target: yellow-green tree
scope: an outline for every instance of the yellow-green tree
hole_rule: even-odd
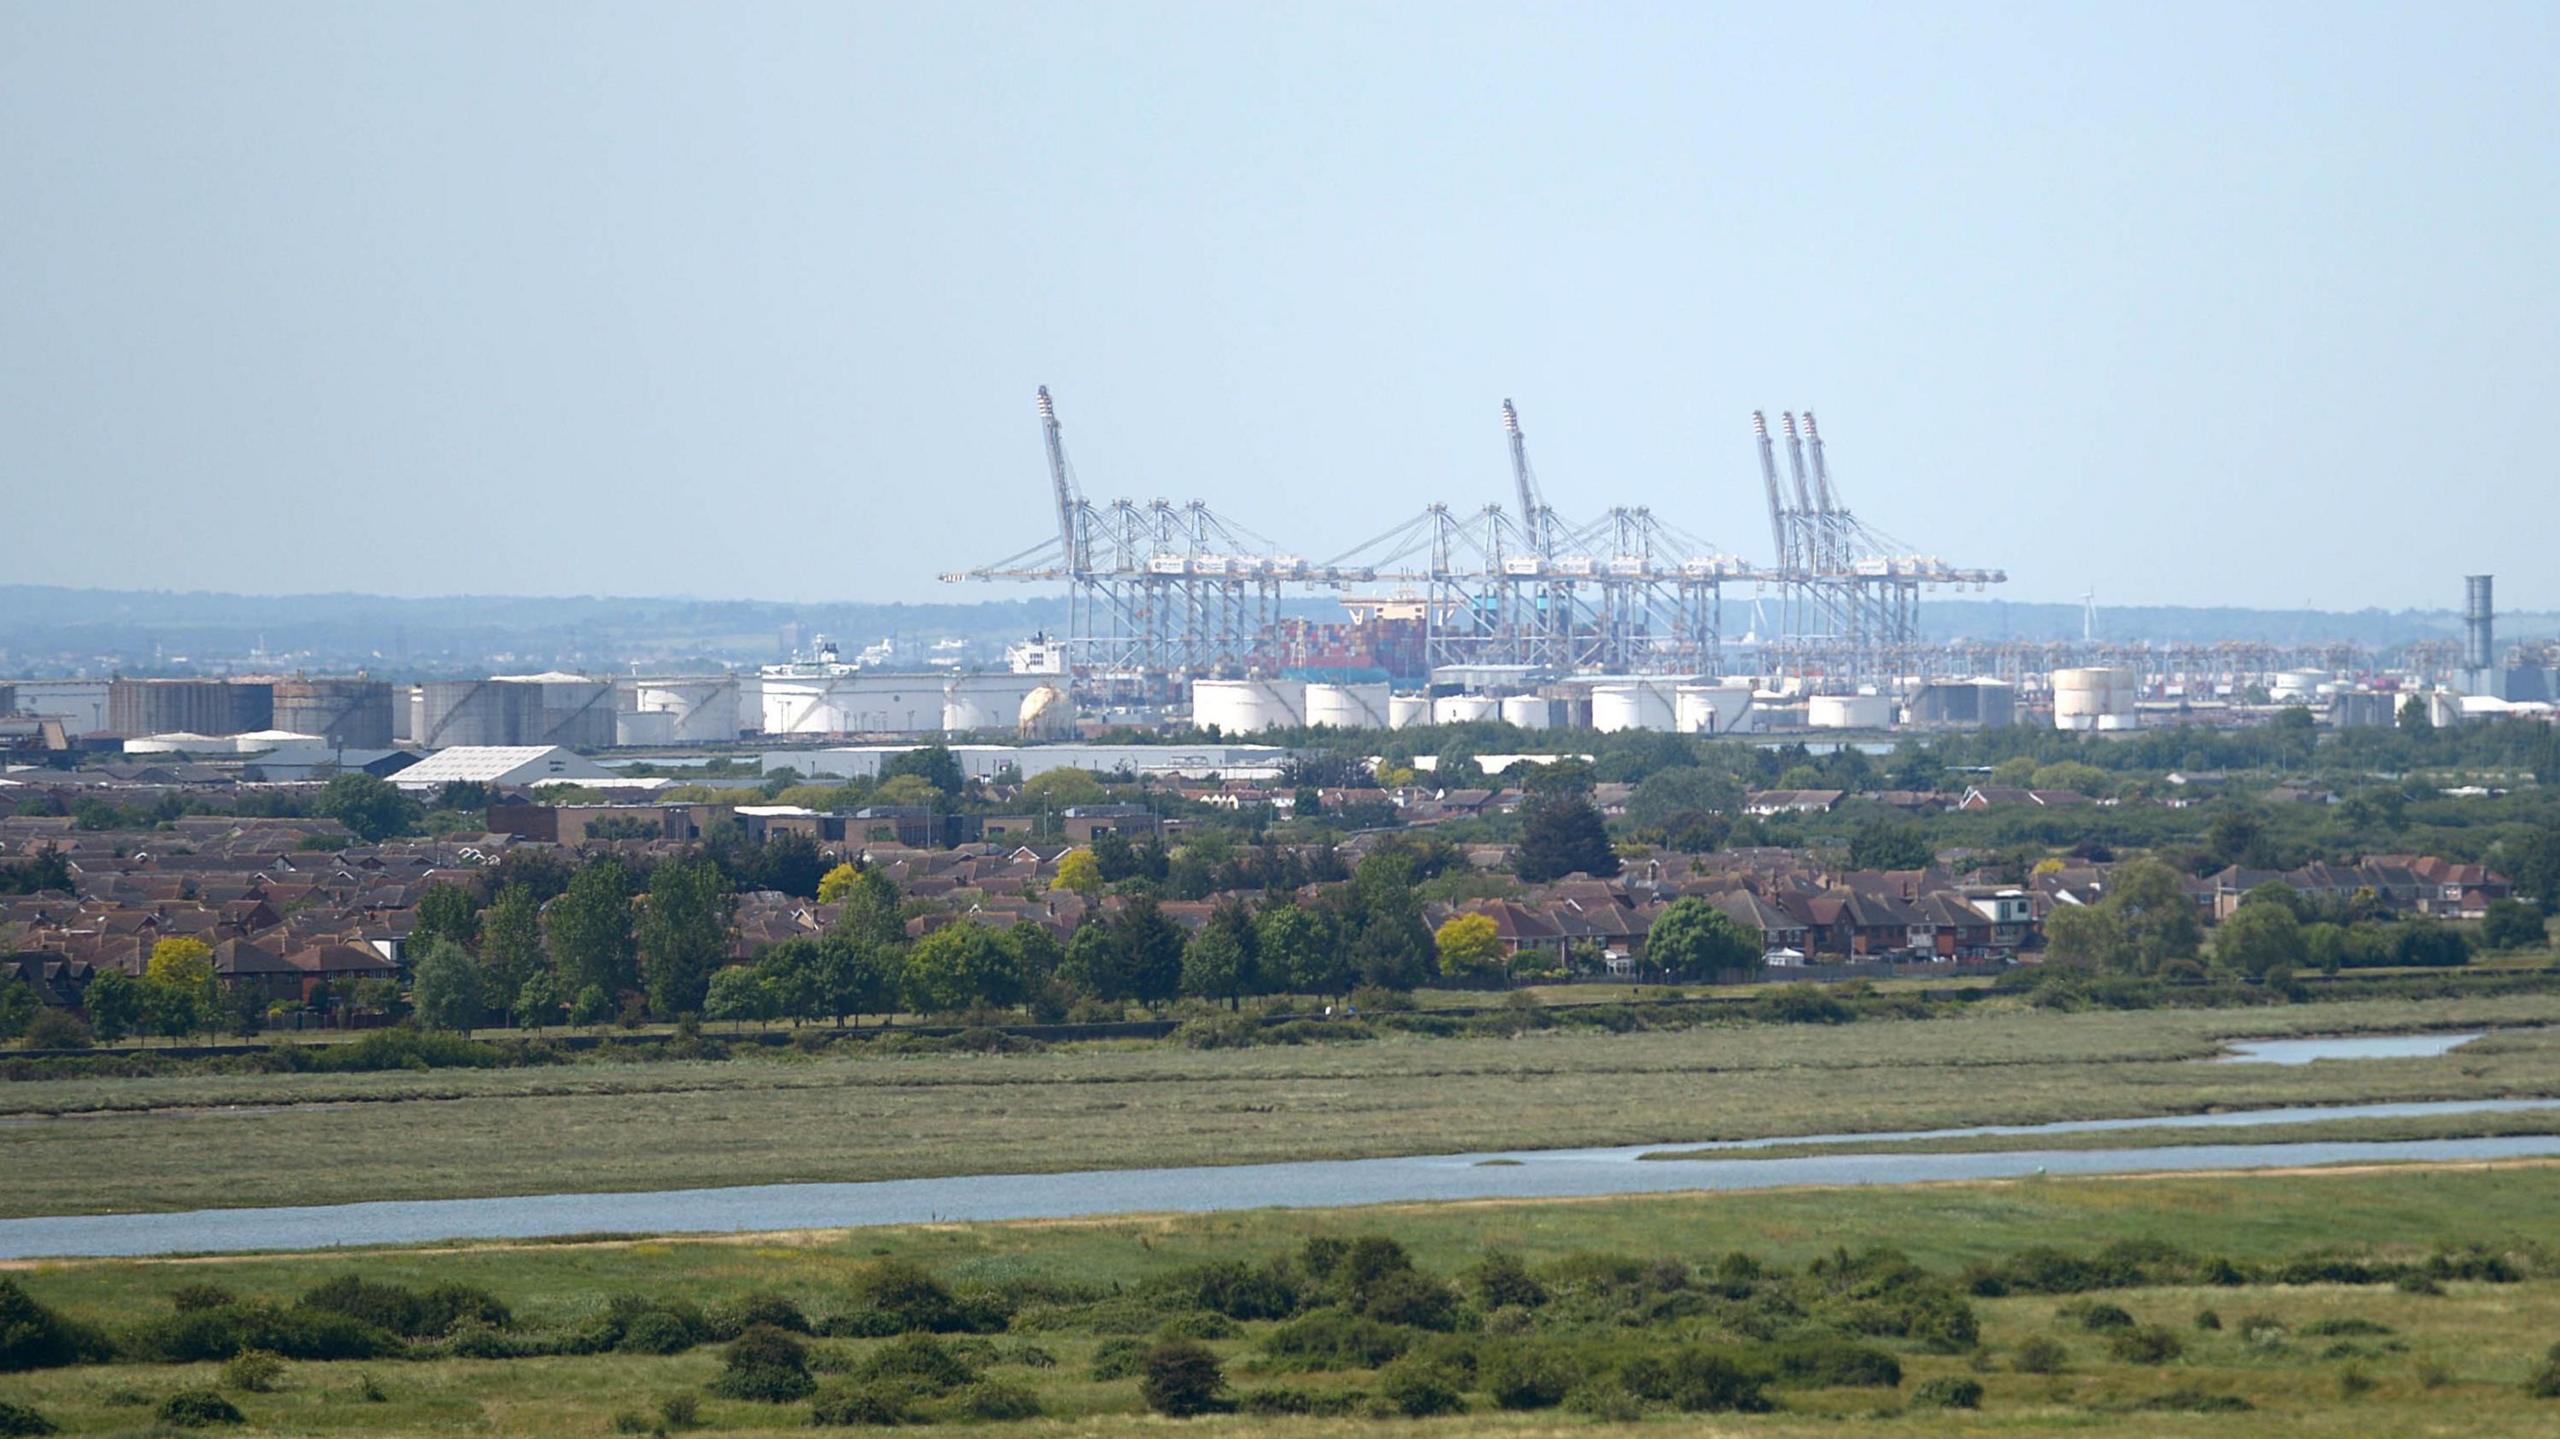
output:
[[[852,863],[840,863],[821,878],[816,900],[822,905],[839,904],[861,881],[861,871]]]
[[[1483,914],[1462,914],[1447,920],[1434,935],[1441,974],[1454,979],[1481,979],[1497,977],[1508,972],[1495,920]]]
[[[1099,862],[1091,850],[1079,848],[1070,851],[1061,857],[1051,888],[1055,890],[1069,890],[1089,897],[1098,892],[1104,882]]]
[[[203,1027],[215,1013],[220,998],[211,947],[192,937],[174,937],[157,942],[146,965],[143,1010],[152,1030],[174,1039]]]

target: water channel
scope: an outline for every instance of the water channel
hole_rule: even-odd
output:
[[[2560,1109],[2560,1100],[2482,1100],[2285,1108],[2152,1118],[1594,1149],[1534,1150],[1371,1159],[592,1194],[573,1194],[51,1217],[0,1220],[0,1258],[316,1249],[460,1239],[532,1238],[592,1233],[710,1233],[1283,1207],[1333,1207],[1409,1201],[1563,1197],[1819,1185],[1885,1185],[1955,1180],[2311,1165],[2560,1156],[2560,1135],[2275,1144],[2228,1143],[2102,1150],[1860,1154],[1855,1145],[1887,1140],[1985,1134],[2024,1135],[2203,1125],[2234,1128],[2317,1119],[2444,1115]],[[1736,1149],[1803,1143],[1839,1144],[1841,1154],[1713,1163],[1639,1162],[1642,1155],[1667,1149]]]

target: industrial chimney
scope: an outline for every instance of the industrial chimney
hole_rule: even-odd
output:
[[[2474,575],[2466,577],[2465,650],[2464,669],[2475,672],[2487,672],[2495,663],[2493,628],[2492,575]]]

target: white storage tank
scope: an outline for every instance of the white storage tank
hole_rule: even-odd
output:
[[[1682,685],[1675,691],[1675,718],[1677,731],[1684,733],[1715,734],[1746,732],[1751,728],[1751,712],[1754,696],[1751,685],[1743,683],[1709,685]]]
[[[1604,732],[1628,730],[1672,731],[1676,726],[1677,715],[1676,684],[1675,680],[1634,677],[1603,680],[1592,685],[1592,728]]]
[[[1055,740],[1071,737],[1075,729],[1076,712],[1071,700],[1058,684],[1042,682],[1023,699],[1019,708],[1016,728],[1019,738],[1037,741]]]
[[[2138,680],[2133,670],[2110,667],[2059,669],[2051,674],[2054,720],[2057,729],[2081,731],[2126,729],[2134,726]]]
[[[1889,697],[1878,695],[1814,695],[1808,701],[1806,722],[1809,728],[1828,729],[1883,729],[1891,726],[1893,707]]]
[[[664,734],[664,738],[649,739],[623,738],[619,742],[653,744],[735,742],[742,727],[739,684],[735,675],[639,678],[630,682],[631,706],[621,719],[626,721],[642,716],[665,716],[663,720],[650,720],[636,725],[617,723],[617,734]]]
[[[1430,722],[1432,707],[1429,697],[1414,695],[1392,695],[1388,702],[1389,728],[1398,729]]]
[[[1386,729],[1390,723],[1390,687],[1384,682],[1365,683],[1309,683],[1305,691],[1305,723],[1349,730]]]
[[[889,734],[902,735],[939,734],[944,720],[946,676],[935,674],[898,674],[867,671],[847,674],[767,675],[762,678],[763,730],[776,735]]]
[[[678,715],[673,711],[658,710],[654,711],[630,711],[616,714],[616,744],[623,747],[672,745],[676,743]]]
[[[1460,694],[1438,697],[1431,701],[1431,717],[1434,724],[1452,724],[1490,720],[1498,717],[1498,703],[1493,697],[1479,694]]]
[[[979,731],[1011,731],[1019,724],[1022,705],[1032,692],[1044,686],[1042,677],[1007,673],[954,675],[944,687],[941,728],[947,735]]]
[[[1216,728],[1223,736],[1249,735],[1277,727],[1294,727],[1306,723],[1307,686],[1302,682],[1279,679],[1199,680],[1192,685],[1193,726],[1201,729]]]
[[[2330,675],[2325,671],[2295,670],[2277,673],[2270,687],[2270,698],[2277,702],[2307,700],[2317,695],[2322,685],[2329,683]]]
[[[1533,695],[1515,695],[1501,699],[1498,708],[1499,717],[1505,722],[1522,729],[1541,730],[1551,727],[1552,717],[1552,703],[1544,697]]]

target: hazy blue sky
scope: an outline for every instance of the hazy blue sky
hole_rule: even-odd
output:
[[[692,593],[802,599],[955,598],[934,575],[1013,552],[1053,529],[1030,395],[1053,385],[1088,492],[1201,499],[1320,559],[1441,500],[1468,508],[1507,494],[1497,402],[1517,397],[1550,498],[1567,513],[1636,502],[1749,557],[1767,549],[1747,413],[1814,407],[1848,498],[1874,523],[1952,561],[2007,567],[2014,599],[2452,607],[2467,569],[2499,572],[2504,605],[2560,606],[2560,7],[2549,5],[1173,5],[0,4],[0,578],[273,591]]]

